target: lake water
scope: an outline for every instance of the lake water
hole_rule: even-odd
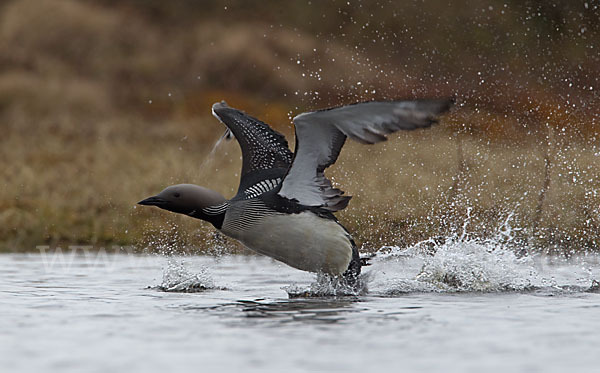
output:
[[[337,290],[324,281],[316,282],[316,277],[260,256],[210,256],[170,257],[149,255],[47,254],[0,254],[0,364],[3,372],[96,372],[129,371],[160,372],[262,371],[279,372],[310,371],[376,372],[393,371],[493,372],[600,372],[600,294],[596,280],[600,279],[600,263],[598,255],[579,256],[567,259],[537,255],[519,258],[507,250],[475,242],[439,244],[434,255],[418,249],[383,248],[365,270],[369,292],[355,296],[331,296]],[[301,293],[322,295],[317,297],[289,298]]]

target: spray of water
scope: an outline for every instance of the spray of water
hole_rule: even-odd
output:
[[[208,155],[206,156],[200,166],[200,171],[204,171],[206,166],[215,159],[214,155],[216,154],[217,149],[219,149],[224,140],[229,140],[233,138],[233,134],[232,133],[228,128],[223,135],[216,141]]]
[[[163,268],[162,281],[160,285],[153,287],[156,289],[169,292],[199,292],[218,288],[214,283],[212,276],[206,266],[194,266],[194,270],[189,269],[190,265],[185,260],[190,258],[186,252],[188,243],[179,235],[179,228],[176,224],[172,223],[169,227],[164,229],[157,235],[152,237],[147,243],[148,247],[143,250],[146,252],[156,252],[158,256],[165,258],[166,262]]]
[[[531,254],[527,244],[515,239],[515,234],[521,229],[511,226],[512,213],[496,228],[496,232],[492,237],[483,239],[469,233],[468,229],[470,216],[470,211],[463,225],[462,230],[441,240],[428,239],[406,248],[392,246],[382,247],[374,261],[374,279],[370,285],[376,291],[389,295],[414,292],[488,292],[525,291],[592,291],[597,285],[596,275],[589,269],[594,265],[582,257],[570,259],[546,256],[541,253]],[[557,270],[560,266],[561,272]]]
[[[162,282],[158,287],[159,290],[170,292],[199,292],[216,288],[211,275],[205,267],[201,267],[198,272],[192,272],[186,268],[185,262],[169,255],[167,258],[167,263],[163,270],[163,277]]]
[[[330,276],[323,274],[318,274],[315,282],[311,283],[309,287],[305,287],[295,284],[281,288],[287,292],[290,298],[330,297],[343,296],[357,296],[367,294],[368,290],[367,286],[369,282],[369,273],[360,275],[356,285],[350,285],[343,278]]]

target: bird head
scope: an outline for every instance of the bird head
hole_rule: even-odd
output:
[[[221,204],[227,200],[220,193],[203,187],[191,184],[180,184],[167,187],[157,195],[142,200],[137,204],[144,205],[155,206],[172,212],[190,215],[197,213],[201,213],[202,209],[212,206],[216,206]]]

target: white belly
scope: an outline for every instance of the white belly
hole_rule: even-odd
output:
[[[225,222],[222,232],[229,236],[238,240],[250,249],[278,260],[298,269],[314,272],[322,272],[335,275],[341,274],[347,270],[352,256],[352,246],[349,235],[339,224],[332,220],[321,218],[311,212],[303,212],[296,214],[280,214],[264,217],[250,229],[241,232],[228,230]]]

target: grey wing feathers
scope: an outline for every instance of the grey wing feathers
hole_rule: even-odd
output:
[[[362,143],[371,144],[386,140],[385,136],[399,130],[411,130],[419,128],[428,127],[436,122],[436,116],[448,110],[452,104],[452,100],[446,99],[437,99],[435,100],[397,101],[385,102],[379,102],[375,101],[355,104],[336,108],[301,114],[294,118],[295,125],[312,123],[316,125],[332,125],[345,135],[352,139]]]
[[[294,161],[282,183],[279,194],[289,199],[294,199],[307,206],[319,206],[334,212],[346,207],[351,197],[343,196],[343,191],[333,188],[331,182],[324,176],[324,170],[335,162],[347,137],[362,143],[371,144],[386,140],[386,135],[401,130],[411,130],[430,126],[436,122],[436,117],[450,108],[453,100],[447,99],[380,102],[373,101],[301,114],[293,118],[296,129],[296,149]]]
[[[227,126],[228,130],[224,136],[230,138],[232,132],[240,145],[242,152],[242,166],[240,188],[247,187],[244,178],[248,179],[248,175],[260,171],[279,169],[287,170],[292,162],[293,154],[289,149],[287,141],[283,135],[272,129],[266,124],[257,119],[252,117],[241,111],[228,106],[224,101],[213,104],[212,111],[214,116]],[[251,176],[252,182],[260,181],[255,176]]]

